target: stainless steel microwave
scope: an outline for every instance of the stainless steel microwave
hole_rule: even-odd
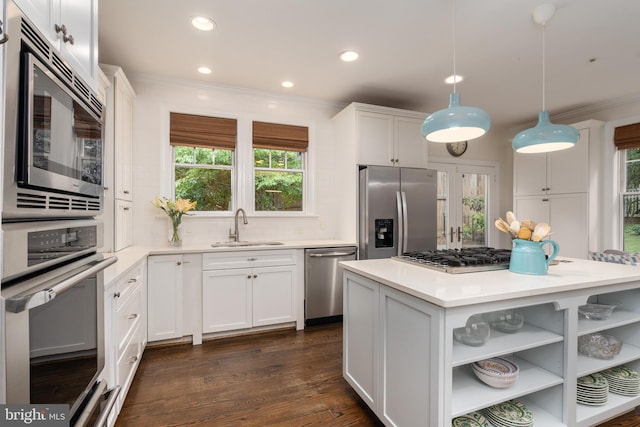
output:
[[[12,35],[6,45],[6,93],[3,221],[55,218],[93,217],[101,213],[103,192],[103,106],[89,85],[83,81],[13,3],[9,1],[7,29]]]

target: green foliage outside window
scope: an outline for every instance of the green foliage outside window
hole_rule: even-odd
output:
[[[175,162],[175,197],[198,201],[195,210],[200,211],[230,211],[232,195],[232,174],[233,154],[231,150],[222,150],[206,148],[175,146],[174,150]]]
[[[303,211],[303,192],[302,153],[291,151],[255,148],[254,151],[255,211]]]

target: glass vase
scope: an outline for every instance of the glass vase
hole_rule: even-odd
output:
[[[170,247],[178,247],[182,246],[182,241],[179,226],[177,225],[173,225],[171,229],[169,231],[169,240],[168,242]]]

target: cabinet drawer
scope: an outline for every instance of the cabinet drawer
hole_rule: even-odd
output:
[[[130,293],[135,289],[137,285],[143,283],[144,274],[145,266],[145,262],[137,265],[126,273],[117,281],[116,288],[116,292],[119,296],[117,299],[120,301],[125,301]]]
[[[118,344],[118,355],[122,352],[125,344],[132,334],[132,332],[137,325],[141,322],[143,305],[142,304],[142,286],[137,286],[134,292],[129,294],[127,299],[123,301],[121,305],[116,310],[115,318],[116,328],[116,337]]]
[[[123,403],[142,355],[143,348],[141,344],[140,333],[141,329],[139,327],[135,327],[134,332],[129,338],[118,360],[117,367],[117,374],[118,384],[121,388],[119,399],[120,401],[120,406]]]
[[[290,265],[295,264],[295,250],[261,250],[259,251],[236,251],[212,253],[207,253],[203,254],[203,270],[256,267],[269,266]]]

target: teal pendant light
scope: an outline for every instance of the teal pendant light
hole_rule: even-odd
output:
[[[574,127],[567,125],[558,125],[550,122],[549,115],[545,108],[545,28],[546,24],[551,18],[555,12],[555,6],[551,4],[543,4],[534,10],[533,15],[534,21],[542,26],[543,40],[543,61],[542,84],[543,88],[542,99],[542,110],[538,116],[538,122],[535,127],[523,131],[517,134],[512,141],[512,147],[516,152],[523,153],[540,153],[557,151],[573,147],[579,141],[579,133]]]
[[[447,143],[472,140],[483,135],[490,129],[491,121],[489,114],[485,111],[479,108],[460,105],[460,95],[456,90],[456,2],[453,0],[453,63],[454,89],[450,96],[449,107],[438,111],[432,114],[425,119],[422,126],[422,133],[428,142]]]

